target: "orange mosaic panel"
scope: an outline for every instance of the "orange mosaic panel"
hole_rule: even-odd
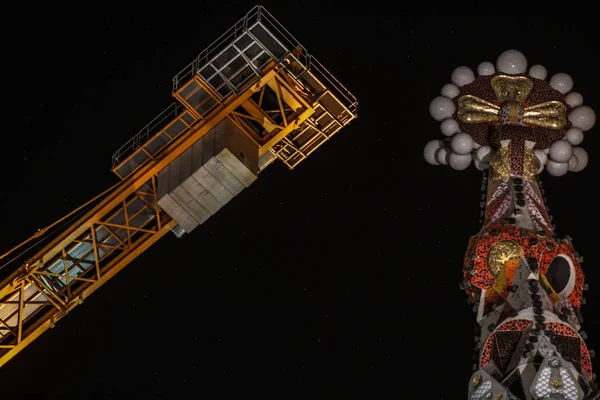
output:
[[[495,279],[488,269],[487,260],[490,249],[497,243],[504,240],[511,240],[520,244],[525,258],[537,260],[540,273],[544,276],[552,260],[559,254],[567,256],[573,264],[575,273],[575,286],[569,297],[570,302],[576,309],[580,309],[580,300],[582,296],[582,287],[584,283],[584,276],[583,271],[576,257],[573,257],[574,249],[570,241],[562,240],[559,245],[554,237],[529,231],[524,231],[515,225],[505,224],[499,221],[491,224],[487,231],[478,237],[472,237],[469,245],[469,249],[465,257],[465,264],[471,265],[474,271],[472,275],[465,273],[465,279],[469,280],[471,285],[481,289],[488,290],[494,286]],[[492,231],[498,231],[497,236],[491,235]],[[476,240],[476,244],[471,243]]]

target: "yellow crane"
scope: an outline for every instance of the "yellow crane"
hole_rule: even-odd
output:
[[[7,362],[127,265],[170,230],[179,237],[194,230],[255,180],[262,171],[278,159],[292,169],[357,116],[357,99],[337,80],[262,6],[256,6],[173,78],[173,103],[133,137],[113,155],[112,170],[120,180],[117,184],[1,256],[0,261],[5,261],[21,247],[44,236],[49,229],[89,208],[85,214],[70,224],[48,244],[0,283],[0,367]]]

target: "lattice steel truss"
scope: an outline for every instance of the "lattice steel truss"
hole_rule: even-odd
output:
[[[2,283],[0,291],[0,366],[5,363],[23,348],[58,321],[77,305],[161,237],[175,225],[171,218],[157,207],[156,190],[156,179],[152,177],[138,188],[134,185],[123,184],[110,196],[15,273]]]
[[[278,158],[293,168],[329,138],[356,117],[357,100],[328,72],[262,7],[256,7],[173,79],[173,96],[177,101],[160,114],[114,154],[111,166],[122,182],[104,196],[96,206],[71,225],[0,284],[0,367],[21,350],[87,298],[92,293],[170,230],[180,237],[183,233],[175,221],[158,206],[158,174],[224,120],[228,118],[247,139],[257,163],[247,166],[256,175]]]

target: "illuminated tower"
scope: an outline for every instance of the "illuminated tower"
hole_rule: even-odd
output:
[[[54,240],[30,257],[0,284],[0,367],[40,335],[55,324],[165,234],[171,231],[180,238],[197,228],[256,180],[261,172],[278,159],[292,170],[336,133],[357,117],[357,102],[353,95],[330,73],[270,14],[262,6],[256,6],[173,78],[173,93],[175,101],[117,151],[112,158],[112,170],[121,181],[76,211],[81,217],[61,231],[54,231],[54,224],[23,243],[38,239],[45,234],[55,234]],[[187,277],[174,275],[174,284]],[[11,251],[0,257],[6,260]]]
[[[559,72],[546,81],[547,71],[541,64],[527,69],[527,59],[517,50],[507,50],[499,56],[496,63],[484,62],[477,67],[477,76],[468,66],[457,67],[452,74],[451,81],[430,104],[430,113],[440,124],[444,139],[430,141],[423,150],[426,161],[434,165],[445,164],[457,170],[464,170],[472,164],[484,174],[482,188],[482,229],[470,239],[464,260],[462,288],[466,292],[475,312],[479,331],[476,338],[476,363],[467,394],[470,400],[487,399],[567,399],[574,400],[597,398],[598,394],[590,359],[595,355],[586,346],[586,334],[581,328],[580,306],[584,303],[583,291],[587,290],[581,265],[584,259],[575,251],[571,237],[557,238],[546,205],[539,175],[545,168],[553,177],[579,171],[586,167],[588,160],[586,151],[578,146],[595,122],[594,111],[583,104],[583,95],[573,91],[573,81],[569,75]]]

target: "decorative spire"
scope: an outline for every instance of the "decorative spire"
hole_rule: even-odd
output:
[[[583,104],[583,95],[573,91],[573,81],[569,75],[559,72],[546,81],[547,69],[540,65],[531,66],[527,75],[527,59],[518,50],[507,50],[499,56],[495,66],[489,62],[482,62],[477,69],[478,76],[467,66],[456,67],[451,77],[452,82],[443,86],[441,94],[431,102],[429,109],[445,137],[427,142],[424,151],[425,160],[432,165],[448,165],[459,171],[473,165],[484,172],[481,231],[471,237],[463,262],[461,288],[466,292],[480,328],[477,340],[477,360],[468,390],[468,399],[536,399],[587,399],[597,389],[591,363],[592,352],[587,349],[585,332],[581,331],[581,306],[585,301],[582,295],[585,287],[581,256],[575,251],[570,237],[557,238],[538,177],[545,168],[553,177],[583,170],[588,162],[587,152],[579,146],[595,122],[595,112]]]

